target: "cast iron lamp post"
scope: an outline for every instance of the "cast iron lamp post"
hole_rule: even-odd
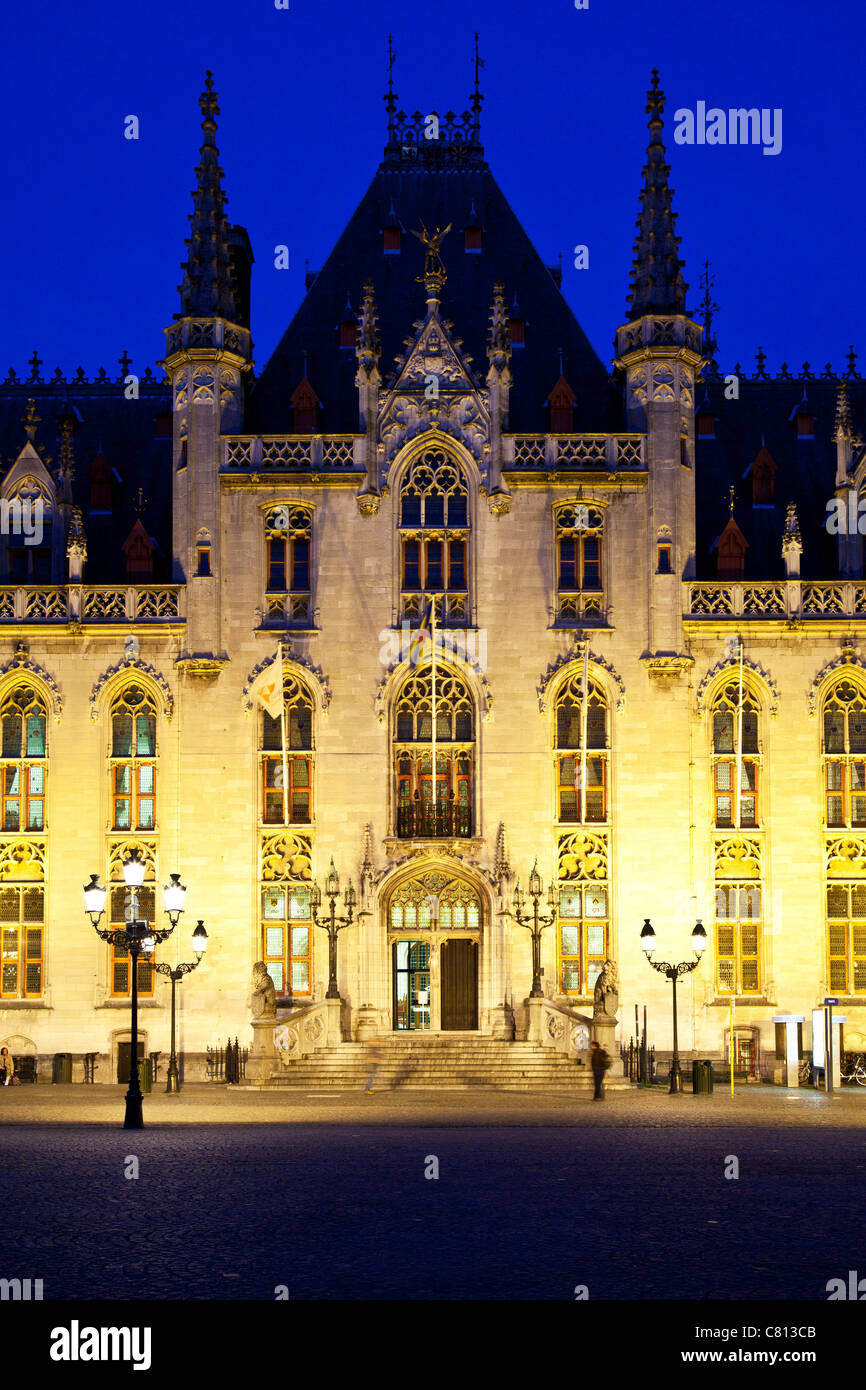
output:
[[[311,914],[313,923],[327,931],[329,946],[329,982],[326,999],[340,999],[337,981],[337,940],[339,931],[352,924],[356,902],[356,893],[350,881],[345,890],[344,899],[346,916],[337,917],[335,905],[340,890],[339,877],[332,858],[326,881],[325,892],[329,899],[329,918],[319,922],[318,912],[322,901],[322,894],[317,883],[313,883],[311,890]]]
[[[669,1094],[681,1094],[683,1089],[683,1084],[678,1051],[677,1012],[677,998],[676,993],[677,981],[680,975],[691,973],[699,964],[707,944],[707,938],[701,920],[697,921],[691,937],[695,959],[690,962],[682,962],[676,965],[651,959],[657,945],[657,940],[649,918],[645,919],[645,923],[640,936],[641,945],[646,953],[651,966],[671,980],[673,989],[673,1055],[671,1065]]]
[[[98,925],[103,913],[108,889],[99,882],[98,874],[92,874],[89,882],[84,888],[85,908],[98,935],[104,940],[128,952],[130,957],[132,974],[131,1001],[131,1054],[129,1088],[126,1092],[124,1129],[139,1129],[143,1127],[142,1099],[138,1063],[138,961],[140,955],[150,953],[156,944],[167,939],[175,928],[182,912],[186,890],[177,874],[171,874],[171,881],[164,889],[164,909],[171,923],[171,927],[158,929],[139,917],[138,890],[143,883],[146,867],[138,849],[133,849],[122,865],[127,894],[125,928],[110,930],[101,929]]]
[[[179,1073],[176,1049],[176,986],[179,980],[196,968],[202,961],[208,942],[208,938],[203,921],[199,920],[192,937],[193,947],[196,953],[196,960],[190,963],[180,963],[174,967],[165,962],[155,963],[154,969],[171,980],[171,1049],[165,1090],[166,1094],[179,1094]]]
[[[533,901],[531,914],[524,911],[525,898],[518,881],[514,893],[514,914],[516,921],[530,931],[532,942],[532,961],[533,977],[530,998],[543,998],[541,979],[541,941],[543,930],[554,923],[556,919],[554,887],[552,883],[548,892],[548,905],[552,912],[547,916],[540,916],[539,911],[539,901],[544,891],[536,860],[529,878],[529,894]]]

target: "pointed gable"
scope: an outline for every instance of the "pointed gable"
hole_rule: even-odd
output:
[[[0,495],[5,499],[19,498],[25,500],[41,497],[44,505],[50,509],[54,507],[56,499],[56,488],[55,483],[33,443],[29,439],[24,445],[5,477],[0,488]]]
[[[774,476],[777,470],[777,466],[768,449],[764,444],[743,476],[751,480],[753,505],[772,505],[774,498]]]
[[[573,430],[574,414],[574,408],[577,398],[564,376],[560,375],[549,396],[546,403],[549,407],[550,417],[550,433],[568,433]]]
[[[90,512],[106,513],[112,511],[113,497],[113,485],[114,479],[113,472],[105,456],[100,449],[94,457],[88,471],[88,476],[90,487]]]
[[[312,433],[316,432],[317,422],[317,413],[320,402],[305,374],[290,397],[293,408],[293,429],[296,434]]]
[[[717,579],[734,581],[743,579],[745,560],[745,552],[748,547],[748,543],[742,531],[733,516],[730,516],[727,525],[712,547],[717,556]]]

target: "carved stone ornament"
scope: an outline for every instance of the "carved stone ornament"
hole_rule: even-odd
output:
[[[315,665],[310,658],[293,650],[289,641],[282,639],[283,661],[289,671],[292,665],[299,667],[308,676],[312,677],[319,692],[321,713],[326,716],[331,700],[330,680],[320,667]],[[254,702],[249,698],[248,693],[257,676],[274,660],[273,651],[255,666],[250,672],[243,689],[242,695],[245,711],[252,712]]]
[[[678,679],[684,672],[689,670],[694,664],[694,660],[691,656],[679,655],[657,655],[649,657],[641,657],[641,663],[645,665],[650,676],[663,683]]]
[[[115,665],[107,668],[97,680],[92,688],[89,702],[91,718],[95,721],[99,716],[99,701],[101,693],[107,683],[120,672],[138,672],[147,677],[156,685],[162,696],[163,702],[163,713],[166,719],[171,719],[174,711],[174,702],[170,687],[164,676],[151,665],[130,654],[126,656]]]
[[[276,1018],[276,1000],[275,987],[263,961],[258,961],[253,965],[251,1008],[252,1017],[258,1019]]]
[[[739,658],[734,656],[721,660],[708,670],[698,686],[696,697],[696,710],[699,715],[705,714],[707,708],[706,699],[707,690],[720,674],[725,671],[732,675],[738,673],[740,664]],[[744,669],[752,672],[765,684],[771,695],[769,710],[771,717],[777,716],[780,695],[778,687],[773,677],[766,669],[756,662],[744,657],[743,662]]]
[[[573,646],[561,654],[548,666],[547,670],[540,678],[537,688],[537,692],[540,712],[545,712],[552,682],[559,672],[571,664],[582,666],[583,656],[582,645],[577,639]],[[621,715],[625,708],[625,686],[619,674],[609,661],[590,650],[589,655],[589,664],[607,672],[617,688],[616,712]]]
[[[618,1009],[619,989],[618,975],[615,963],[610,959],[606,959],[596,980],[594,991],[594,1018],[604,1017],[615,1018]]]
[[[842,653],[836,658],[825,664],[817,674],[810,685],[808,695],[808,709],[810,718],[814,718],[817,712],[818,698],[819,691],[826,678],[834,672],[850,668],[860,671],[866,671],[866,662],[856,654],[852,645],[843,645]]]
[[[44,667],[30,657],[25,643],[19,643],[14,654],[0,669],[0,677],[14,671],[27,672],[37,677],[46,687],[52,696],[54,719],[59,722],[63,706],[63,697],[57,682]]]

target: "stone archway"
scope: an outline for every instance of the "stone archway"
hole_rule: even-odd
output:
[[[390,961],[390,1027],[395,1033],[478,1031],[482,949],[484,937],[484,903],[481,891],[465,877],[442,866],[430,866],[400,880],[385,897],[385,933]]]

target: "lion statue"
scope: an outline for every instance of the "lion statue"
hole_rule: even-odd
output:
[[[615,963],[610,959],[606,959],[596,981],[594,989],[594,1016],[600,1016],[615,1017],[618,1006],[618,976]]]
[[[274,984],[266,968],[264,961],[257,961],[253,967],[253,987],[251,1003],[251,1010],[253,1018],[276,1018],[276,997]]]

